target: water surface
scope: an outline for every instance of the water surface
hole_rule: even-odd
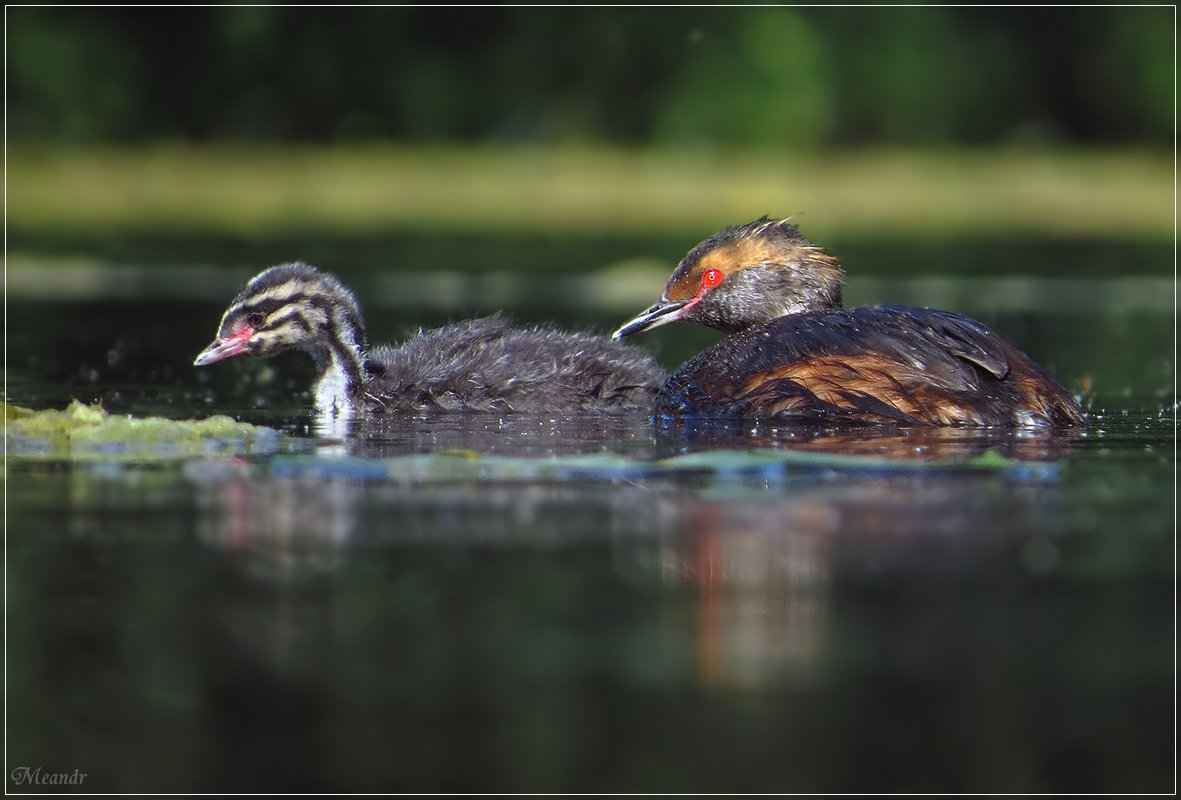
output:
[[[118,412],[179,418],[227,413],[287,435],[275,452],[183,460],[51,459],[7,454],[8,765],[87,774],[81,787],[31,787],[107,792],[211,791],[1102,792],[1170,791],[1174,780],[1175,665],[1173,307],[1156,292],[1110,277],[1063,285],[985,277],[891,282],[887,301],[939,304],[983,319],[1058,374],[1089,406],[1087,430],[1066,438],[995,432],[843,431],[755,423],[655,429],[643,414],[611,418],[456,415],[386,418],[327,436],[308,412],[310,367],[299,355],[192,368],[241,277],[214,273],[208,292],[79,292],[59,300],[34,292],[8,298],[8,399],[23,405],[62,407],[73,396]],[[360,273],[346,278],[359,288],[375,341],[493,307],[399,303],[404,291]],[[638,294],[578,307],[524,301],[506,306],[521,319],[608,330],[647,304]],[[715,333],[676,328],[642,340],[670,368],[717,338]],[[529,297],[569,295],[532,277]]]

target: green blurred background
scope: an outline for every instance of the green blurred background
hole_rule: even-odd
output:
[[[1173,239],[1174,8],[900,8],[296,8],[224,6],[207,8],[101,8],[7,7],[7,207],[11,250],[93,252],[170,259],[167,248],[116,248],[110,236],[166,232],[259,243],[317,232],[345,237],[417,231],[667,238],[681,253],[718,228],[766,214],[798,215],[807,235],[829,244],[866,237],[1056,237],[1075,241]]]
[[[687,144],[766,149],[851,145],[1170,144],[1173,132],[1173,10],[1169,8],[521,8],[297,8],[231,7],[195,9],[9,8],[9,137],[72,143],[229,140],[346,143],[369,141],[529,144],[604,143],[662,147]]]

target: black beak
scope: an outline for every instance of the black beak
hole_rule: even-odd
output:
[[[670,302],[661,300],[621,327],[612,334],[612,339],[618,340],[625,336],[674,321],[681,318],[681,311],[692,301],[682,301]]]

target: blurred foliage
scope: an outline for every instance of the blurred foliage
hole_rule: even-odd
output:
[[[14,139],[93,143],[155,139],[427,142],[685,144],[770,147],[880,144],[1001,143],[1167,144],[1174,138],[1174,11],[1171,7],[533,8],[302,8],[224,6],[196,8],[7,7],[7,134]]]
[[[1171,160],[1159,149],[1011,148],[997,152],[962,148],[870,149],[803,154],[705,151],[699,148],[664,151],[610,147],[536,147],[337,145],[327,147],[211,144],[198,146],[159,144],[112,147],[29,146],[10,144],[7,175],[8,225],[18,232],[62,235],[68,229],[113,233],[149,229],[257,236],[318,228],[323,232],[378,233],[399,229],[465,231],[493,234],[537,231],[598,236],[611,232],[648,237],[657,231],[681,232],[685,241],[761,215],[806,215],[797,222],[818,242],[849,234],[895,237],[921,232],[924,237],[985,236],[1140,237],[1173,241]]]

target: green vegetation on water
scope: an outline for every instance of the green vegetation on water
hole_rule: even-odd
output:
[[[185,457],[193,455],[274,452],[279,444],[278,435],[272,430],[238,422],[221,415],[197,421],[191,420],[182,421],[159,418],[136,418],[129,415],[111,415],[98,405],[87,405],[75,400],[64,411],[50,410],[38,411],[5,403],[6,453],[14,457],[40,457],[106,460]]]

